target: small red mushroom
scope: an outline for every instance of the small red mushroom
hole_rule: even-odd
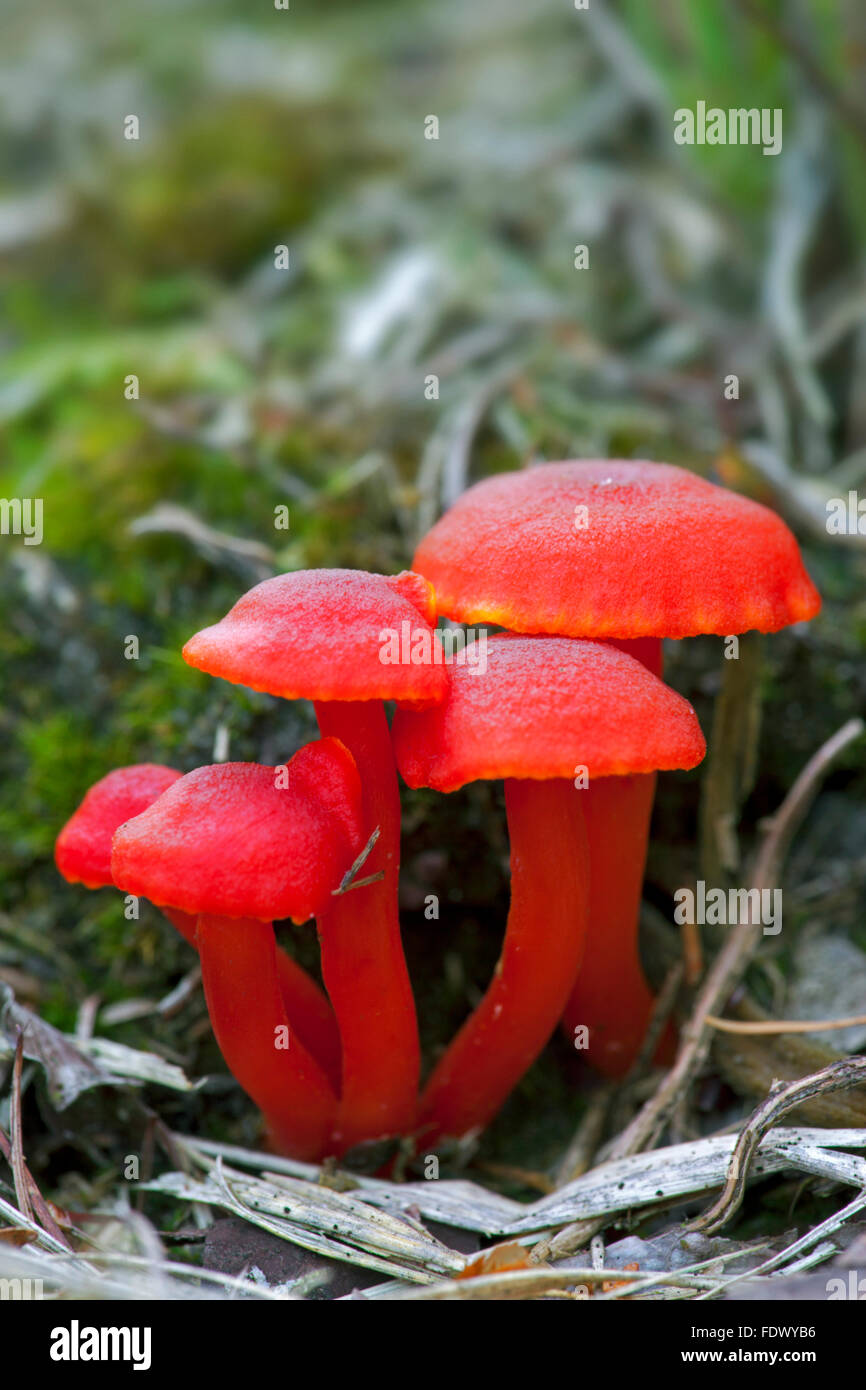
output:
[[[323,1069],[295,1035],[280,993],[272,919],[286,917],[300,923],[323,911],[363,844],[361,786],[354,760],[339,740],[328,738],[302,748],[284,768],[233,762],[200,768],[176,781],[142,814],[120,826],[113,839],[111,870],[118,888],[195,915],[205,994],[214,1032],[229,1069],[263,1112],[275,1144],[288,1155],[315,1160],[330,1151],[338,1098]]]
[[[661,639],[706,634],[730,635],[753,629],[767,633],[816,616],[821,600],[805,569],[794,536],[775,512],[679,467],[644,461],[594,460],[554,463],[488,478],[465,492],[419,544],[413,567],[434,584],[439,612],[463,622],[490,621],[514,631],[611,640],[660,676],[662,672]],[[593,924],[581,972],[563,1021],[569,1034],[580,1023],[590,1026],[589,1059],[610,1076],[622,1075],[634,1060],[650,1016],[652,997],[641,968],[637,947],[638,917],[653,785],[647,780],[589,790],[586,810],[593,866],[590,913]]]
[[[160,764],[136,764],[115,769],[93,785],[59,835],[55,847],[55,861],[60,872],[66,880],[93,889],[114,885],[111,869],[112,836],[121,824],[141,814],[171,785],[183,776],[179,771]],[[278,948],[276,960],[281,997],[299,1038],[322,1065],[336,1088],[340,1084],[340,1040],[333,1011],[321,987],[283,950]],[[196,918],[167,905],[161,910],[189,944],[196,948]]]
[[[111,864],[111,839],[116,828],[126,820],[140,814],[170,786],[182,776],[180,772],[164,765],[146,763],[120,767],[112,771],[91,786],[76,810],[60,831],[55,844],[55,862],[62,876],[70,883],[80,883],[91,890],[112,885]]]
[[[704,741],[691,706],[631,657],[603,643],[569,639],[499,635],[488,642],[486,671],[453,666],[448,700],[424,711],[397,710],[392,731],[398,767],[409,786],[451,791],[475,780],[504,778],[511,851],[511,903],[502,955],[487,993],[434,1068],[420,1100],[419,1142],[459,1136],[488,1123],[547,1041],[567,1001],[580,965],[589,915],[590,855],[584,821],[585,790],[578,789],[577,770],[588,767],[590,786],[644,784],[656,769],[694,766],[704,754]]]
[[[339,738],[353,754],[362,780],[366,834],[378,827],[380,836],[364,867],[365,877],[383,871],[384,879],[334,899],[318,919],[324,982],[338,1020],[342,1045],[342,1090],[336,1137],[341,1148],[406,1130],[414,1117],[420,1062],[415,1006],[401,942],[398,902],[400,846],[400,800],[384,700],[424,704],[444,698],[448,677],[442,665],[411,659],[413,650],[432,653],[432,627],[436,618],[434,597],[428,582],[409,572],[392,577],[335,568],[288,573],[263,582],[244,595],[220,622],[194,635],[184,647],[183,656],[193,666],[230,681],[288,699],[312,699],[322,734]],[[407,660],[392,661],[394,633]]]

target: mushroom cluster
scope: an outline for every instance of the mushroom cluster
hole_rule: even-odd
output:
[[[182,653],[190,666],[279,698],[312,700],[322,736],[278,766],[228,762],[181,772],[151,763],[116,769],[92,787],[57,839],[56,864],[67,880],[149,898],[199,954],[208,1013],[227,1067],[261,1111],[274,1149],[311,1161],[397,1135],[420,1150],[476,1132],[488,1124],[558,1026],[586,1031],[589,1062],[612,1077],[626,1073],[641,1046],[654,1002],[638,959],[637,923],[656,773],[696,767],[706,749],[692,706],[662,682],[661,638],[777,629],[813,617],[821,604],[791,534],[776,514],[682,469],[655,463],[604,461],[551,464],[489,479],[471,488],[422,540],[410,571],[392,577],[334,568],[284,574],[255,586],[221,620],[190,638]],[[486,993],[436,1061],[423,1087],[415,1003],[402,946],[398,905],[401,813],[398,770],[406,784],[447,794],[475,780],[503,780],[511,853],[511,900],[499,962]],[[272,923],[316,919],[324,989],[277,944]],[[483,625],[483,660],[448,661],[436,635],[439,617]],[[365,877],[344,890],[363,860]]]

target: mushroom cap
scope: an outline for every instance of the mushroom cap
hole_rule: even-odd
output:
[[[463,622],[488,621],[515,631],[604,638],[685,637],[706,633],[725,635],[755,629],[766,633],[815,616],[821,600],[805,569],[793,534],[773,511],[678,467],[652,462],[611,460],[554,463],[486,479],[465,492],[419,544],[413,565],[433,583],[440,612]]]
[[[381,653],[389,633],[411,637],[421,630],[429,635],[436,620],[435,595],[425,578],[407,571],[393,577],[344,569],[321,569],[287,573],[262,582],[246,593],[220,622],[195,634],[184,646],[183,657],[191,665],[233,682],[288,699],[355,701],[392,699],[422,704],[444,698],[448,679],[441,665],[406,662],[388,664]]]
[[[397,765],[407,785],[449,792],[475,780],[507,778],[533,779],[574,778],[578,766],[587,766],[589,779],[695,766],[705,755],[705,742],[692,706],[630,655],[601,642],[557,637],[528,637],[500,634],[488,640],[486,669],[452,665],[449,697],[443,704],[421,711],[397,709],[392,730]]]
[[[338,739],[328,738],[304,746],[286,765],[273,767],[250,763],[228,763],[201,767],[179,779],[141,815],[121,826],[113,838],[112,873],[117,887],[161,905],[193,914],[305,921],[323,908],[364,844],[360,779],[352,756]]]
[[[180,772],[166,766],[150,763],[121,767],[109,773],[90,788],[79,807],[60,832],[55,845],[55,862],[62,876],[70,882],[83,884],[90,889],[108,886],[114,882],[111,870],[111,846],[114,833],[125,821],[138,816],[172,784],[183,776]]]

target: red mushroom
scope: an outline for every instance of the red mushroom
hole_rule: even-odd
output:
[[[121,767],[113,770],[90,787],[80,805],[59,833],[55,847],[55,861],[60,874],[70,883],[81,883],[90,890],[112,885],[111,864],[111,842],[114,832],[124,821],[140,814],[170,786],[182,776],[180,772],[164,765],[147,763]],[[178,928],[188,941],[194,937],[194,919],[191,924]]]
[[[319,916],[323,979],[338,1020],[342,1045],[342,1088],[337,1134],[341,1147],[405,1130],[414,1116],[420,1059],[414,1001],[402,948],[397,898],[400,848],[400,801],[384,701],[421,703],[443,699],[447,682],[445,669],[431,660],[435,605],[430,585],[409,572],[394,577],[337,569],[293,572],[263,582],[242,597],[220,622],[196,634],[184,647],[184,659],[210,674],[288,699],[312,699],[322,734],[339,738],[353,754],[362,779],[366,833],[379,829],[379,838],[364,867],[365,876],[383,871],[384,879],[338,898]],[[404,660],[391,661],[394,633]]]
[[[662,669],[661,639],[709,633],[725,635],[756,629],[766,633],[815,616],[821,601],[803,566],[794,537],[775,512],[680,468],[651,462],[604,460],[557,463],[492,477],[469,489],[421,541],[413,565],[435,585],[439,610],[454,620],[495,622],[514,631],[613,640],[660,676]],[[633,1061],[650,1014],[652,998],[641,968],[637,947],[638,913],[652,794],[650,782],[637,783],[626,807],[626,787],[591,788],[585,803],[593,863],[590,915],[594,925],[565,1022],[569,1033],[580,1023],[590,1026],[590,1059],[610,1075],[622,1075]],[[622,834],[626,821],[631,825],[631,839]]]
[[[634,659],[602,643],[554,638],[502,635],[489,641],[486,672],[476,674],[470,666],[452,668],[448,701],[423,711],[397,710],[392,732],[399,769],[409,786],[451,791],[477,779],[504,779],[512,863],[512,898],[502,955],[487,993],[435,1067],[420,1101],[419,1140],[431,1144],[444,1135],[458,1136],[487,1124],[548,1039],[570,994],[580,963],[588,918],[589,856],[583,818],[585,791],[575,789],[575,770],[587,766],[591,782],[629,783],[635,773],[650,775],[655,769],[693,766],[703,756],[704,742],[692,708]]]
[[[119,827],[114,836],[111,867],[117,887],[195,915],[205,994],[214,1032],[229,1069],[265,1115],[273,1140],[282,1151],[299,1158],[316,1159],[329,1152],[338,1098],[323,1069],[291,1031],[292,1024],[280,994],[272,918],[289,918],[300,923],[322,911],[363,845],[360,779],[352,757],[337,739],[325,739],[301,749],[283,769],[236,762],[199,768],[172,784],[145,812]]]
[[[464,622],[490,621],[514,631],[616,639],[684,637],[705,633],[728,634],[753,628],[766,633],[815,616],[821,601],[804,568],[794,536],[773,511],[683,469],[660,463],[605,460],[558,463],[489,478],[469,489],[421,541],[415,557],[416,568],[433,583],[440,612]]]
[[[111,872],[111,839],[121,824],[139,815],[183,774],[160,764],[140,764],[117,768],[94,784],[57,838],[54,861],[65,879],[92,889],[115,885]],[[340,1084],[340,1054],[339,1035],[332,1009],[321,987],[284,951],[278,948],[276,960],[281,997],[299,1038],[325,1069],[335,1088]],[[167,905],[161,910],[189,944],[196,948],[196,918]]]

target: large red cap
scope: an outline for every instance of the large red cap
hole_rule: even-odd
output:
[[[340,740],[328,738],[306,745],[282,768],[249,763],[228,763],[202,767],[182,777],[140,816],[120,827],[113,842],[112,873],[118,888],[190,914],[304,921],[322,910],[364,844],[360,779],[353,759]]]
[[[773,511],[683,469],[659,463],[615,460],[554,463],[490,478],[469,489],[429,532],[418,548],[413,565],[433,583],[440,612],[464,622],[488,621],[515,631],[605,638],[684,637],[705,633],[725,635],[755,629],[766,633],[815,616],[821,601],[805,570],[793,534]]]
[[[486,664],[452,666],[449,698],[443,704],[423,711],[397,710],[392,729],[396,760],[406,784],[449,792],[475,780],[575,778],[576,768],[586,766],[589,779],[695,766],[705,755],[705,742],[692,706],[631,656],[601,642],[553,637],[522,637],[503,634],[488,640]]]
[[[60,832],[55,847],[55,861],[60,872],[69,882],[82,883],[89,888],[99,888],[113,883],[111,871],[111,847],[113,834],[123,822],[139,815],[183,774],[173,769],[159,764],[139,764],[114,770],[92,786],[79,807]]]
[[[391,577],[360,571],[326,569],[292,572],[265,581],[246,593],[220,622],[197,633],[186,644],[182,653],[188,664],[225,679],[282,697],[329,701],[397,700],[424,704],[444,697],[448,677],[441,665],[392,659],[395,649],[411,654],[416,634],[427,634],[426,650],[437,615],[432,587],[421,576],[408,572]]]

